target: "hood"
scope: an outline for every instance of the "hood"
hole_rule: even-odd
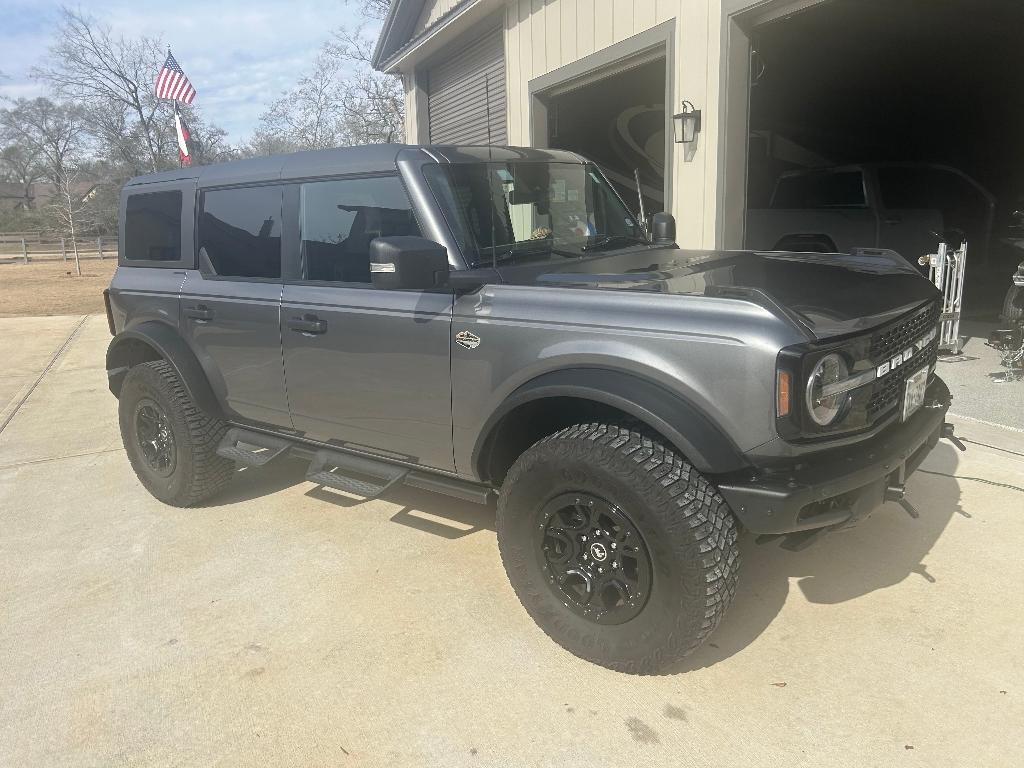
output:
[[[512,284],[531,284],[747,299],[782,312],[819,339],[858,332],[890,321],[940,294],[920,272],[895,254],[865,255],[738,251],[689,251],[672,248],[639,247],[572,260],[499,267],[503,281]]]

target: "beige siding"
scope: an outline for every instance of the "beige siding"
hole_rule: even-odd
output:
[[[677,18],[675,46],[675,96],[668,108],[674,112],[682,99],[687,98],[704,110],[706,124],[715,105],[709,103],[709,73],[717,77],[718,67],[708,68],[708,56],[712,54],[709,5],[719,6],[717,0],[511,0],[506,10],[506,55],[508,63],[508,99],[509,143],[530,144],[529,82],[534,79],[673,18]],[[680,241],[689,247],[713,246],[715,238],[715,216],[707,216],[709,207],[713,208],[717,160],[704,146],[699,148],[692,158],[685,159],[681,151],[673,152],[673,213],[677,216]],[[700,142],[707,142],[711,131],[703,131]]]
[[[677,112],[683,98],[689,100],[704,112],[703,129],[695,150],[684,152],[683,145],[674,145],[671,165],[672,189],[672,213],[677,217],[679,241],[687,247],[714,247],[722,214],[717,207],[722,182],[719,175],[721,125],[719,120],[722,84],[723,7],[755,6],[764,0],[504,0],[504,31],[507,68],[508,118],[508,142],[513,145],[530,144],[530,81],[666,21],[675,19],[673,93],[668,112]],[[457,4],[457,0],[434,0],[425,7],[419,24],[430,24]],[[438,57],[453,40],[444,40],[418,54],[421,58]],[[480,0],[479,5],[488,13],[500,8],[502,0]],[[409,118],[410,137],[415,136],[416,117]],[[411,61],[402,68],[411,71],[416,62]]]
[[[428,0],[425,4],[418,20],[414,28],[414,35],[421,33],[429,27],[436,23],[438,19],[448,12],[461,1],[459,0]]]

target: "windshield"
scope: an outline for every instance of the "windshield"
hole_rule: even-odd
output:
[[[551,162],[496,162],[427,166],[424,170],[428,183],[471,266],[552,258],[578,258],[589,250],[647,242],[636,220],[594,165]]]

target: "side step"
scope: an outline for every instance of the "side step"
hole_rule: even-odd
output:
[[[320,485],[334,488],[363,498],[368,501],[379,497],[393,487],[403,482],[409,473],[407,469],[376,460],[348,454],[326,450],[319,450],[314,455],[305,478]],[[350,476],[349,473],[365,476],[378,481],[363,480]]]
[[[248,467],[259,467],[264,465],[286,452],[292,445],[290,441],[261,433],[238,428],[230,428],[216,450],[217,455]]]

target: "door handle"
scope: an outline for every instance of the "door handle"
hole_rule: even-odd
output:
[[[321,334],[327,332],[327,325],[326,321],[320,319],[315,315],[307,314],[300,318],[292,318],[288,323],[289,328],[294,331],[312,335]]]
[[[887,225],[894,225],[902,223],[902,218],[897,216],[889,216],[884,219],[884,223]]]
[[[201,304],[194,307],[185,308],[184,312],[187,317],[201,321],[207,321],[212,320],[214,316],[214,311]]]

